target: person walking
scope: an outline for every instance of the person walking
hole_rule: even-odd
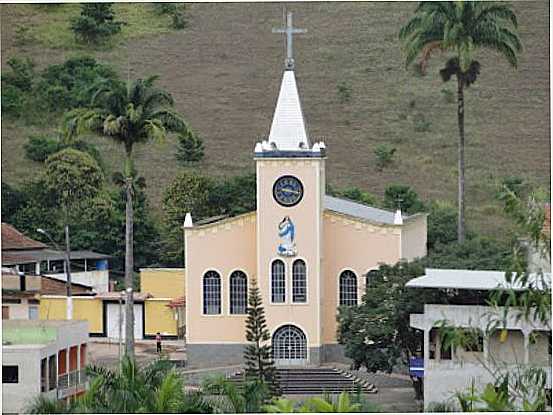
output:
[[[158,353],[160,354],[162,350],[161,337],[160,332],[157,332],[155,339],[156,339],[157,350],[157,354]]]

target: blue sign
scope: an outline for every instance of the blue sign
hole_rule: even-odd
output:
[[[424,362],[423,358],[415,357],[411,357],[410,360],[410,364],[409,371],[411,376],[422,378],[424,377]]]

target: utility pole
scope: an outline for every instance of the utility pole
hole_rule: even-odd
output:
[[[64,230],[65,236],[65,250],[60,249],[59,245],[56,243],[48,232],[41,228],[37,228],[37,232],[42,234],[46,236],[54,246],[57,251],[64,252],[65,259],[64,262],[64,272],[66,279],[66,293],[67,297],[66,312],[66,320],[73,320],[73,313],[72,290],[71,276],[70,255],[70,244],[69,231],[69,227],[66,223]]]
[[[65,226],[65,254],[66,272],[67,286],[66,284],[67,290],[67,320],[73,320],[73,312],[72,289],[71,273],[70,258],[70,250],[69,227],[67,223]]]

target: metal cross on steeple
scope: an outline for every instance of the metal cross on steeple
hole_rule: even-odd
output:
[[[285,33],[287,37],[287,55],[285,63],[286,70],[294,70],[293,47],[293,34],[304,33],[308,31],[305,29],[299,29],[293,28],[292,21],[292,12],[287,12],[286,27],[281,29],[273,28],[272,33]]]

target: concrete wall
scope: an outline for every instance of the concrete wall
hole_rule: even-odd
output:
[[[403,226],[401,228],[401,258],[409,261],[426,256],[427,252],[426,246],[427,240],[427,214],[420,214],[410,219],[405,221]]]
[[[18,348],[2,347],[2,365],[13,365],[18,366],[19,383],[2,383],[2,409],[3,413],[19,413],[24,411],[25,406],[29,404],[32,398],[40,394],[40,381],[41,345],[29,345],[25,347],[22,346]]]
[[[145,336],[155,336],[157,332],[164,336],[177,336],[178,333],[177,328],[177,320],[175,316],[176,311],[168,306],[170,299],[168,298],[153,298],[147,299],[144,303],[145,323]]]
[[[108,292],[109,290],[109,270],[91,270],[93,271],[71,272],[71,276],[72,282],[85,285],[92,287],[95,292],[99,293]],[[66,281],[66,277],[64,273],[60,273],[54,274],[48,273],[48,276],[62,281]]]
[[[103,303],[101,299],[93,297],[73,297],[73,315],[75,320],[86,320],[89,324],[90,333],[102,334],[104,330],[103,321]],[[66,296],[42,296],[41,298],[39,311],[40,319],[45,320],[62,320],[66,318]]]
[[[22,302],[18,304],[4,303],[2,305],[9,308],[9,320],[25,320],[29,319],[29,307],[35,307],[39,310],[39,305],[35,303],[29,304],[28,299],[22,297],[21,301]]]
[[[153,297],[168,298],[175,298],[184,296],[185,276],[185,268],[142,268],[140,271],[140,291],[144,293],[150,293]]]
[[[6,383],[2,384],[2,413],[23,413],[27,407],[41,392],[41,359],[48,358],[53,355],[58,355],[59,350],[82,345],[88,343],[88,323],[84,321],[63,321],[41,322],[28,320],[16,323],[4,322],[4,329],[8,330],[12,327],[30,327],[40,331],[41,323],[47,328],[56,332],[55,339],[45,344],[18,344],[2,346],[2,365],[18,365],[19,383],[10,384]],[[56,389],[46,392],[45,395],[52,398],[56,397]]]

